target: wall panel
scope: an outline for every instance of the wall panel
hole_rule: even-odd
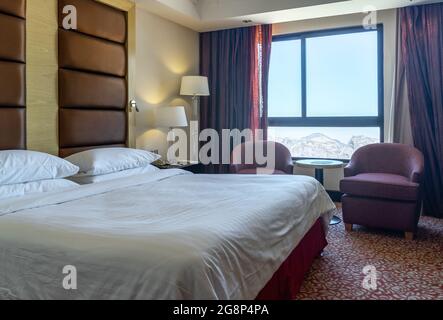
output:
[[[0,3],[0,150],[15,149],[26,149],[26,87],[25,28],[25,20],[26,0],[1,0]]]

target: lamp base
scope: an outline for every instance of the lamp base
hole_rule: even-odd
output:
[[[192,100],[193,108],[193,122],[195,123],[191,123],[190,130],[191,139],[190,140],[190,157],[191,161],[196,162],[200,161],[199,160],[199,130],[200,132],[199,125],[200,116],[199,113],[199,97],[197,96],[193,96]]]

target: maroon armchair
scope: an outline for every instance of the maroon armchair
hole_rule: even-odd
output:
[[[261,169],[261,173],[279,175],[288,174],[292,175],[294,170],[292,156],[289,150],[283,145],[277,142],[251,141],[237,146],[234,149],[231,156],[231,162],[230,171],[234,174],[257,174],[260,167]],[[265,156],[272,156],[267,154],[266,144],[271,143],[275,146],[275,168],[265,169],[266,165],[258,165],[255,156],[255,148],[259,143],[265,151]],[[246,150],[254,150],[254,156],[253,163],[246,164]]]
[[[342,201],[344,222],[348,231],[352,231],[354,224],[377,228],[383,228],[404,231],[406,239],[413,239],[416,232],[421,210],[420,184],[424,168],[424,159],[422,153],[415,148],[399,144],[373,144],[361,148],[355,152],[349,164],[345,169],[345,177],[340,184],[340,189],[343,194]]]

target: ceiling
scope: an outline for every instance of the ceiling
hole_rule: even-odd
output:
[[[382,10],[435,2],[443,2],[434,0],[309,0],[135,0],[137,6],[170,20],[199,32],[244,26],[248,24],[278,23],[340,15],[366,12],[376,10]]]

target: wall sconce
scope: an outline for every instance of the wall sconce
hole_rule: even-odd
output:
[[[134,109],[138,114],[140,111],[138,107],[136,100],[130,100],[129,103],[129,112],[133,112]]]

